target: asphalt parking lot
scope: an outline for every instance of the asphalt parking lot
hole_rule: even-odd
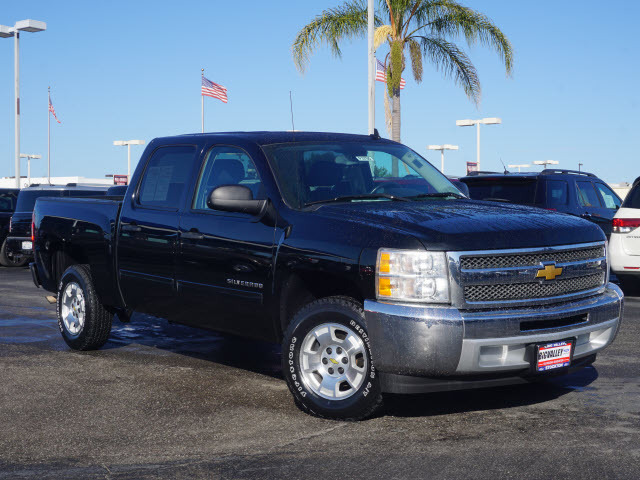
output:
[[[542,384],[416,396],[388,396],[381,416],[359,423],[323,421],[298,411],[279,373],[279,346],[217,335],[138,315],[130,325],[115,321],[110,342],[100,351],[80,353],[69,350],[58,333],[54,308],[33,285],[27,269],[0,269],[0,478],[274,478],[432,478],[636,478],[640,477],[640,299],[628,296],[623,326],[614,345],[600,355],[594,367]]]

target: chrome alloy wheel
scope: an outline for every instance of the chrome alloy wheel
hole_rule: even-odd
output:
[[[326,324],[317,326],[305,336],[300,348],[299,361],[302,380],[311,391],[328,400],[340,400],[348,398],[356,393],[365,380],[368,365],[364,342],[360,337],[350,329],[341,324]]]
[[[70,282],[66,287],[63,293],[61,304],[61,316],[66,330],[71,336],[76,337],[81,333],[85,323],[85,300],[83,292],[80,286],[74,282]]]

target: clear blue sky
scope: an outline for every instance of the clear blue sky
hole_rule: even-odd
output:
[[[296,129],[364,133],[367,125],[366,41],[345,44],[342,60],[334,59],[326,48],[319,49],[304,77],[296,71],[289,50],[297,30],[325,8],[341,4],[335,0],[309,1],[280,0],[232,2],[189,0],[184,2],[115,0],[104,2],[34,0],[5,3],[0,13],[0,24],[9,25],[27,17],[48,22],[48,31],[21,36],[22,152],[47,154],[47,86],[51,84],[53,104],[63,124],[52,123],[52,174],[96,177],[111,173],[126,173],[126,148],[112,146],[113,139],[150,139],[159,136],[200,131],[200,68],[205,68],[206,77],[229,88],[229,104],[205,98],[205,130],[290,130],[289,91],[293,91]],[[407,87],[402,94],[402,141],[439,165],[439,152],[426,153],[427,144],[451,143],[461,146],[459,151],[446,153],[446,173],[462,174],[466,162],[475,160],[475,130],[455,126],[455,119],[500,116],[504,124],[482,127],[482,169],[500,169],[500,157],[507,164],[549,159],[560,161],[560,167],[577,169],[578,163],[610,182],[631,181],[640,174],[638,125],[640,103],[637,19],[640,14],[640,1],[611,1],[604,9],[601,2],[544,0],[530,3],[510,0],[468,0],[463,3],[490,16],[512,41],[516,52],[514,76],[508,79],[496,55],[481,47],[467,49],[480,74],[484,94],[479,110],[466,98],[462,90],[426,64],[423,84],[417,86],[406,70]],[[13,39],[0,40],[0,176],[13,175]],[[377,83],[377,128],[385,136],[382,84]],[[45,160],[33,162],[32,176],[46,173]],[[143,148],[132,147],[136,163]]]

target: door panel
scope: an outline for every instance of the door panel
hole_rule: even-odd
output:
[[[611,235],[611,221],[614,215],[602,206],[600,196],[597,192],[594,184],[590,181],[576,181],[579,206],[583,209],[581,217],[591,221],[601,227],[607,237]]]
[[[121,287],[126,304],[135,310],[167,318],[171,318],[176,307],[175,269],[178,246],[178,227],[179,219],[178,210],[185,198],[188,182],[196,161],[196,147],[191,145],[160,147],[154,151],[147,165],[138,190],[131,204],[123,205],[118,235],[118,268]]]
[[[206,199],[213,189],[221,185],[244,185],[252,190],[254,198],[265,199],[264,189],[251,158],[242,150],[236,147],[220,146],[211,148],[205,157],[194,193],[190,209],[180,216],[180,249],[177,273],[178,294],[183,308],[180,321],[207,328],[263,338],[272,338],[272,326],[264,306],[270,291],[275,227],[269,226],[246,214],[213,211],[207,207]]]

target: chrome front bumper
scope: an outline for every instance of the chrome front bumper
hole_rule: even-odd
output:
[[[484,310],[463,310],[452,307],[423,306],[365,301],[365,319],[372,348],[373,361],[379,371],[390,374],[423,377],[443,377],[488,374],[512,373],[516,375],[529,372],[533,359],[533,344],[575,338],[574,362],[591,356],[611,343],[617,334],[623,312],[623,294],[616,285],[609,283],[603,294],[557,304],[520,308]]]

